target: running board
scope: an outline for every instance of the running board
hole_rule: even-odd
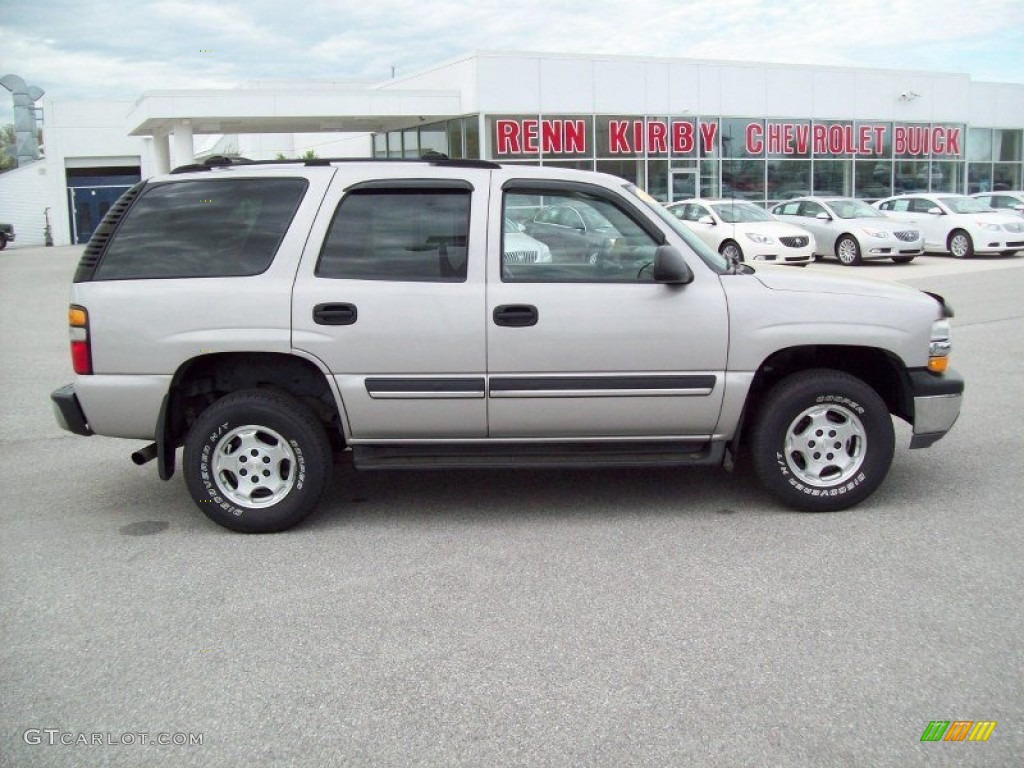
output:
[[[583,443],[428,444],[357,445],[352,447],[353,461],[357,469],[462,469],[485,468],[573,468],[659,466],[663,467],[705,465],[720,465],[724,459],[725,444],[721,442],[647,442]]]

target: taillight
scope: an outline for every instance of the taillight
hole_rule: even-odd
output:
[[[73,369],[76,374],[83,375],[92,374],[91,349],[89,335],[88,313],[85,308],[77,305],[70,305],[68,315],[70,335],[70,346]]]

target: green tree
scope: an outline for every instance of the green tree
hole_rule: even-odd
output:
[[[16,147],[16,137],[13,123],[8,123],[0,127],[0,172],[6,171],[14,168],[17,164],[16,158],[11,156],[7,151],[9,146],[13,153]]]

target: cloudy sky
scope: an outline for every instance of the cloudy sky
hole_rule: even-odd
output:
[[[1024,83],[1024,0],[635,0],[610,4],[596,0],[368,0],[310,0],[295,4],[269,0],[0,0],[0,74],[17,73],[56,100],[98,97],[136,98],[145,89],[229,86],[248,79],[289,78],[389,78],[393,67],[399,75],[475,50],[496,50],[723,59],[944,71],[970,74],[974,79]],[[9,93],[0,89],[0,123],[11,121]]]

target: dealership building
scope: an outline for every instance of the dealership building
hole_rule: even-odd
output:
[[[381,81],[255,81],[233,89],[146,92],[133,102],[44,102],[45,158],[0,176],[0,220],[14,223],[21,244],[42,244],[45,219],[57,244],[84,242],[111,203],[130,183],[213,154],[237,154],[254,159],[294,157],[311,148],[320,156],[415,158],[431,150],[454,157],[596,170],[622,176],[665,202],[693,197],[735,197],[767,204],[805,194],[849,195],[871,200],[906,191],[970,192],[1024,188],[1024,85],[974,81],[968,74],[642,57],[477,52],[404,76]]]

